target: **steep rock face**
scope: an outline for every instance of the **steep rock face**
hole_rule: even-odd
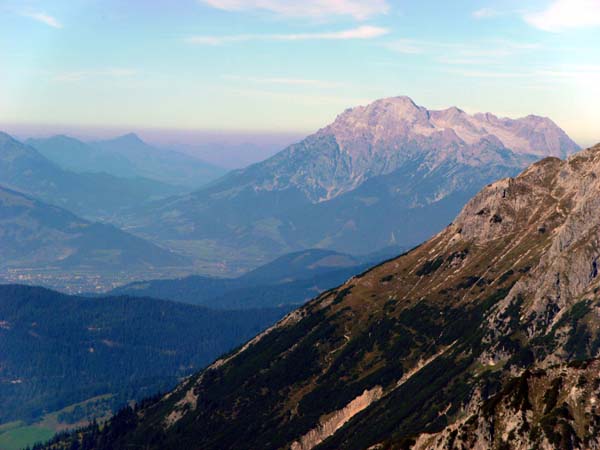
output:
[[[600,424],[598,412],[598,404],[600,392],[600,360],[593,360],[567,365],[554,366],[547,369],[528,370],[518,377],[511,379],[499,393],[484,401],[472,404],[464,412],[462,417],[442,431],[434,434],[423,434],[414,440],[413,450],[472,449],[476,450],[499,449],[527,450],[532,448],[543,449],[600,449]]]
[[[316,298],[255,339],[181,385],[169,395],[135,413],[127,431],[119,432],[118,419],[106,429],[113,449],[136,445],[157,448],[249,448],[384,449],[425,448],[520,448],[532,443],[545,448],[593,448],[599,415],[595,408],[597,362],[580,362],[598,355],[600,348],[598,277],[597,269],[600,186],[595,175],[600,172],[600,145],[562,161],[554,157],[538,162],[514,179],[503,179],[486,187],[466,205],[453,223],[422,246],[348,280],[345,284]],[[95,448],[106,448],[100,439]],[[556,385],[561,376],[565,385]]]
[[[293,145],[256,168],[266,169],[266,178],[253,180],[256,189],[269,190],[298,188],[313,202],[325,201],[352,190],[370,178],[391,173],[410,161],[418,161],[430,171],[443,164],[450,162],[472,166],[495,164],[522,166],[533,159],[548,156],[563,158],[580,149],[551,119],[534,116],[517,119],[499,118],[490,113],[469,115],[456,107],[440,111],[431,111],[416,105],[409,97],[396,97],[376,101],[371,104],[350,109],[341,114],[334,122],[298,144]]]
[[[501,305],[498,312],[493,318],[502,333],[506,333],[509,328],[503,327],[501,317],[512,305],[520,304],[522,322],[527,323],[527,333],[529,338],[549,332],[577,302],[595,296],[600,282],[598,275],[598,261],[600,245],[600,179],[600,146],[573,156],[566,161],[550,158],[533,165],[517,178],[500,181],[487,188],[466,206],[455,222],[465,238],[482,244],[496,240],[508,235],[517,235],[514,246],[526,240],[533,242],[532,235],[547,236],[545,245],[539,249],[533,247],[531,251],[542,251],[538,263],[513,288]]]
[[[331,124],[265,161],[231,173],[207,187],[187,195],[171,198],[139,211],[129,224],[140,233],[167,242],[175,248],[189,248],[189,240],[214,248],[214,259],[232,264],[257,265],[285,253],[315,247],[357,254],[392,245],[413,246],[441,230],[479,189],[497,179],[515,175],[532,162],[545,156],[563,157],[577,150],[577,145],[549,119],[532,116],[516,120],[499,118],[491,114],[470,115],[456,108],[440,111],[430,111],[404,96],[381,100],[345,111]]]

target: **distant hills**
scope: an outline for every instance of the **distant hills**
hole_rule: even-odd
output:
[[[179,301],[221,309],[241,309],[263,307],[278,307],[284,305],[299,305],[318,294],[336,286],[382,259],[384,255],[371,255],[364,259],[360,259],[333,251],[317,249],[311,249],[285,255],[237,278],[217,278],[202,276],[191,276],[183,278],[134,282],[110,291],[110,295],[148,296]],[[395,251],[388,254],[398,254],[400,250]]]
[[[131,178],[142,178],[154,180],[170,185],[191,188],[197,188],[215,179],[224,174],[226,170],[179,152],[163,150],[150,145],[143,141],[133,133],[108,140],[85,143],[71,137],[60,135],[42,139],[28,139],[25,143],[33,147],[50,160],[54,162],[64,169],[80,173],[91,172],[95,173],[102,172],[118,177]]]
[[[111,225],[91,222],[81,218],[60,207],[50,205],[21,193],[0,186],[0,246],[2,250],[1,269],[9,268],[79,270],[83,269],[99,273],[121,271],[132,273],[137,271],[182,266],[190,267],[191,262],[183,257],[149,242],[125,232]]]
[[[92,417],[102,416],[111,409],[170,388],[181,378],[205,366],[216,358],[264,329],[283,315],[287,309],[269,309],[237,311],[216,311],[190,305],[147,298],[105,297],[93,299],[66,295],[42,288],[0,284],[0,424],[17,420],[35,422],[45,414],[92,398],[103,397]],[[67,423],[76,423],[89,416],[67,418]]]
[[[182,188],[143,178],[128,178],[118,177],[104,173],[78,173],[61,168],[32,147],[24,144],[4,133],[0,133],[0,185],[29,194],[50,204],[60,206],[87,218],[110,220],[118,221],[125,209],[180,192]]]
[[[551,119],[533,116],[515,120],[497,117],[489,113],[470,115],[457,108],[433,111],[417,105],[406,96],[381,100],[345,111],[331,124],[263,162],[233,172],[199,190],[141,206],[126,222],[139,234],[164,242],[209,264],[217,261],[231,271],[251,268],[282,254],[307,248],[325,248],[352,254],[362,254],[391,245],[410,246],[421,242],[444,227],[475,192],[495,179],[515,175],[528,164],[545,156],[565,157],[579,148]]]

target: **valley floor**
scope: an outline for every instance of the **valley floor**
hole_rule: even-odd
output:
[[[22,421],[14,421],[0,425],[0,450],[20,450],[28,446],[32,446],[37,443],[47,441],[59,432],[86,426],[94,419],[100,422],[110,418],[111,412],[109,401],[112,395],[104,395],[91,398],[85,401],[70,405],[58,411],[46,414],[41,420],[29,424]]]

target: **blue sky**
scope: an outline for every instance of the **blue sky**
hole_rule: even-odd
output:
[[[70,0],[66,1],[0,0],[0,125],[96,127],[311,132],[333,120],[343,109],[387,96],[409,95],[419,104],[435,109],[455,105],[470,112],[487,111],[514,117],[533,113],[551,117],[584,146],[600,139],[600,0],[467,1],[399,0],[144,0]]]

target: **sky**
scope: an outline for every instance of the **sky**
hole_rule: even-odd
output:
[[[600,140],[600,0],[453,0],[301,0],[0,0],[0,128],[46,132],[77,130],[203,130],[226,133],[310,133],[328,124],[344,109],[385,97],[407,94],[418,104],[435,110],[455,105],[469,112],[489,112],[513,118],[533,114],[551,117],[584,147]]]

